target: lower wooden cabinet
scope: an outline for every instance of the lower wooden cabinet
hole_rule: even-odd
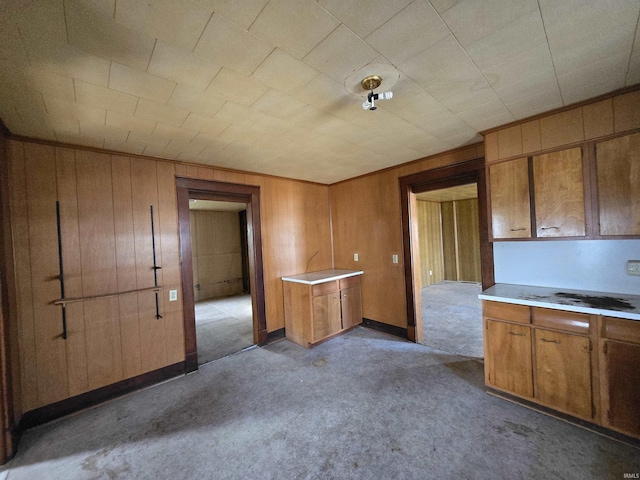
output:
[[[533,384],[531,346],[531,327],[486,319],[485,327],[486,335],[486,346],[485,367],[487,371],[487,382],[493,387],[511,392],[524,397],[533,397]]]
[[[288,339],[305,347],[309,347],[362,323],[361,290],[359,275],[314,285],[285,281],[284,288],[285,335]]]
[[[601,369],[602,387],[603,421],[604,425],[612,429],[635,436],[640,437],[640,322],[628,321],[615,318],[603,317],[603,338],[600,343],[600,351],[602,356]]]
[[[542,403],[564,412],[584,418],[592,418],[594,414],[592,400],[592,381],[590,341],[589,337],[540,329],[535,329],[535,371],[536,385],[535,398]]]
[[[483,301],[485,341],[485,380],[488,387],[498,390],[631,436],[640,437],[640,322],[636,321],[496,302]]]

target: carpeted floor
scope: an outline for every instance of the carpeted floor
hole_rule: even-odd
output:
[[[481,284],[473,282],[442,281],[436,284],[422,288],[423,344],[449,353],[478,358],[483,358],[484,354],[483,345],[482,315],[481,301],[477,298],[481,290]]]
[[[439,479],[623,479],[623,474],[640,472],[640,450],[486,394],[483,388],[483,363],[472,359],[451,355],[361,327],[309,350],[283,339],[264,348],[255,348],[209,363],[196,372],[24,433],[17,456],[4,470],[7,480],[148,479]]]
[[[198,363],[201,365],[240,351],[254,344],[253,335],[253,324],[251,298],[249,294],[221,297],[195,302],[197,351],[198,355]]]

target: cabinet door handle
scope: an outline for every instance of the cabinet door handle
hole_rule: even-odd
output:
[[[509,331],[508,334],[514,336],[519,336],[524,337],[527,335],[523,333],[516,333]]]
[[[527,229],[523,227],[521,228],[512,228],[509,230],[513,232],[518,231],[523,231]]]
[[[559,227],[555,226],[552,226],[548,227],[541,227],[541,230],[547,230],[554,229],[559,230]]]
[[[550,343],[560,344],[561,342],[558,340],[549,340],[542,337],[539,339],[543,342]]]

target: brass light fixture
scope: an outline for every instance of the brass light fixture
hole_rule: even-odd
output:
[[[378,88],[382,82],[383,79],[378,75],[369,75],[363,79],[360,83],[361,87],[365,90],[369,90],[369,95],[368,93],[367,99],[362,105],[362,109],[373,111],[377,109],[375,105],[375,100],[388,100],[393,97],[393,93],[390,91],[378,94],[374,94],[374,89]]]

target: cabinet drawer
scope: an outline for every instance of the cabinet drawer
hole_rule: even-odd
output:
[[[531,310],[529,306],[519,305],[490,301],[483,301],[483,315],[490,318],[514,322],[527,324],[531,323]]]
[[[640,321],[630,320],[611,317],[604,317],[604,336],[609,339],[640,344]]]
[[[358,276],[352,276],[354,277],[350,277],[339,280],[339,285],[341,290],[343,289],[350,288],[356,286],[360,284],[360,277]]]
[[[325,295],[329,293],[338,291],[339,289],[338,280],[329,282],[317,284],[312,286],[312,296],[314,297],[322,295]]]
[[[537,307],[533,309],[533,322],[535,326],[560,330],[572,333],[585,334],[589,334],[590,328],[590,316],[585,314]]]

